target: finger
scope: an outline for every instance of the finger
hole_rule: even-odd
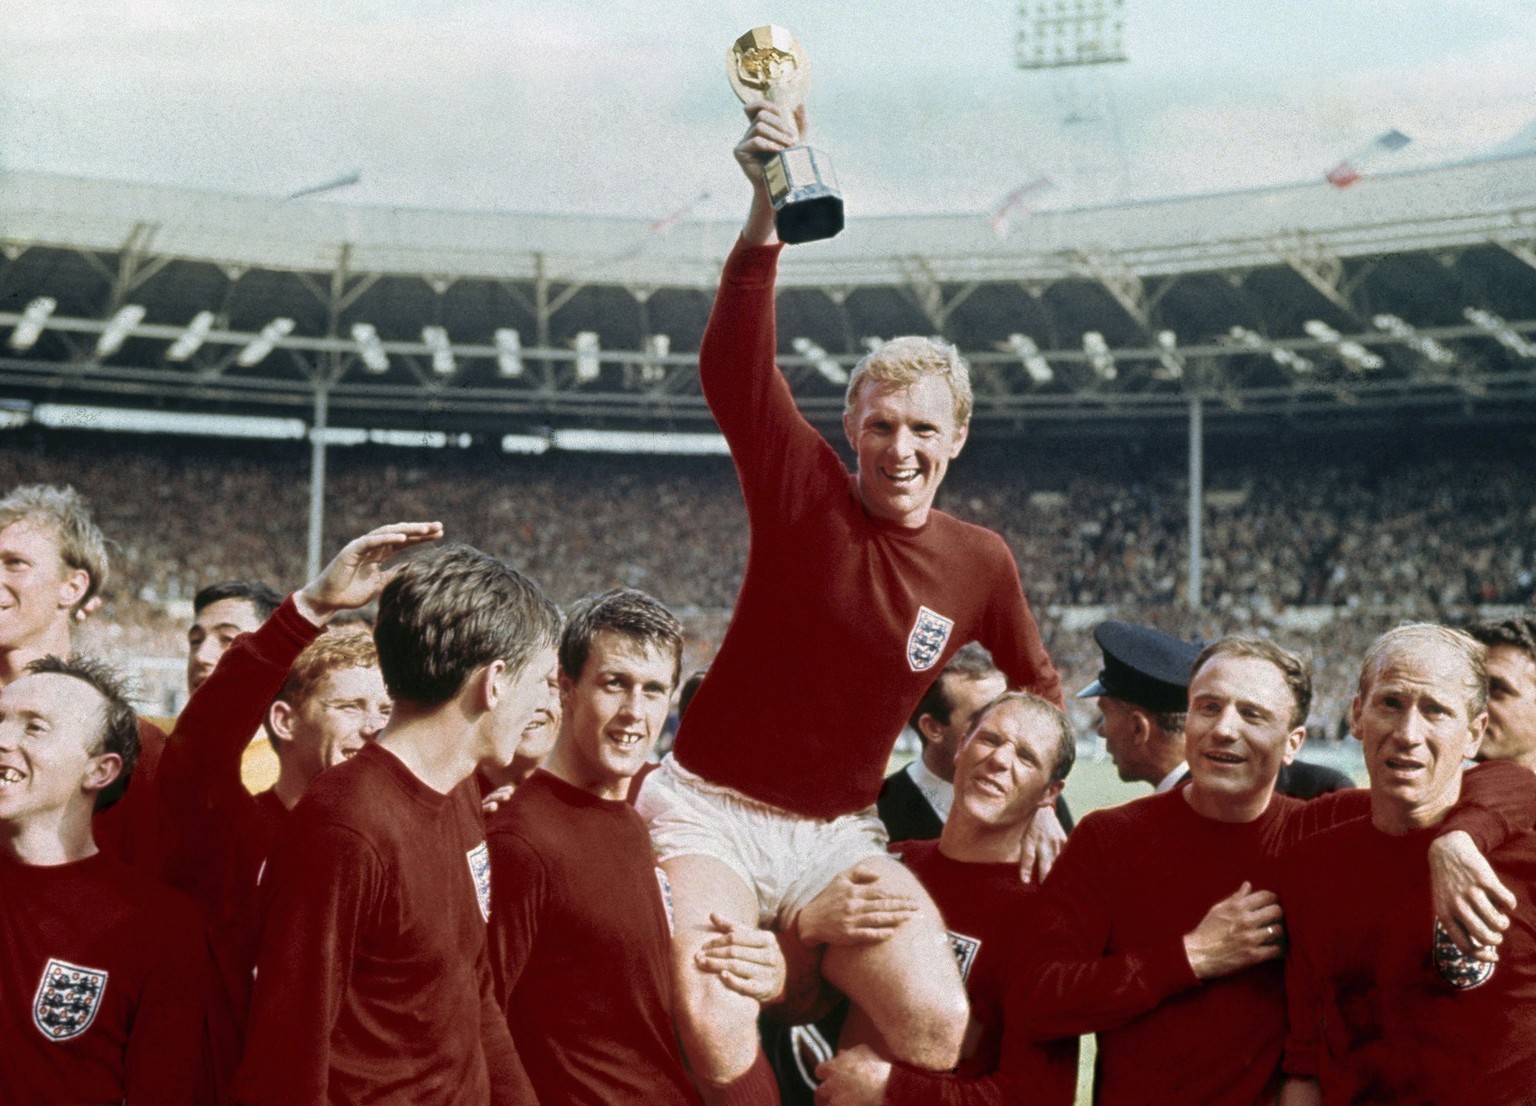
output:
[[[1518,905],[1518,900],[1514,893],[1497,879],[1492,877],[1490,872],[1487,877],[1492,882],[1486,882],[1482,888],[1498,907],[1505,911],[1514,911]],[[1505,919],[1504,926],[1508,924],[1509,920]]]
[[[1250,882],[1245,880],[1234,894],[1232,898],[1240,898],[1249,894],[1252,890],[1252,886]]]
[[[1283,920],[1283,912],[1278,903],[1275,903],[1249,911],[1249,918],[1254,924],[1261,925],[1276,924]]]
[[[1263,890],[1248,893],[1239,900],[1245,909],[1256,910],[1273,906],[1279,903],[1278,895],[1274,891]]]
[[[735,927],[736,923],[731,919],[722,916],[717,913],[712,912],[709,916],[710,924],[716,929],[722,933],[730,933]]]
[[[1503,933],[1489,926],[1474,914],[1469,916],[1458,912],[1458,925],[1450,929],[1454,942],[1465,952],[1473,951],[1477,945],[1496,946],[1503,941]],[[1472,946],[1468,947],[1456,938],[1459,930],[1465,933],[1471,940]]]
[[[1459,914],[1475,919],[1488,929],[1501,934],[1510,925],[1510,918],[1500,910],[1490,898],[1483,888],[1473,888],[1457,904]]]
[[[861,864],[849,870],[846,877],[855,884],[866,885],[876,883],[880,878],[880,873],[877,869]]]

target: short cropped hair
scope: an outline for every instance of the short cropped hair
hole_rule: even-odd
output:
[[[913,730],[917,732],[919,719],[925,714],[930,715],[941,724],[949,725],[954,707],[945,684],[946,677],[976,680],[999,672],[991,655],[980,643],[970,642],[961,648],[932,682],[914,709],[909,721]]]
[[[92,519],[88,501],[71,486],[20,485],[0,500],[0,529],[24,520],[45,525],[56,533],[61,560],[71,569],[84,570],[88,577],[87,589],[72,609],[71,614],[78,614],[106,585],[109,573],[109,560],[105,538]]]
[[[1207,662],[1219,656],[1252,658],[1269,662],[1279,671],[1293,697],[1294,706],[1287,724],[1290,730],[1304,725],[1309,715],[1312,698],[1312,683],[1309,665],[1303,657],[1267,639],[1248,635],[1237,634],[1224,637],[1209,645],[1198,655],[1191,670],[1191,686],[1196,675]]]
[[[1469,720],[1485,712],[1488,692],[1487,651],[1484,645],[1466,632],[1435,623],[1420,622],[1404,624],[1387,631],[1372,643],[1362,661],[1358,683],[1358,693],[1364,700],[1371,684],[1390,660],[1396,657],[1415,654],[1424,649],[1438,646],[1446,648],[1458,657],[1465,666],[1463,674]]]
[[[317,637],[294,661],[287,678],[276,698],[296,706],[307,700],[321,680],[331,671],[354,668],[375,668],[379,664],[377,648],[367,628],[355,626],[338,630],[333,628]]]
[[[1536,619],[1528,616],[1516,616],[1505,619],[1479,622],[1466,627],[1466,633],[1486,647],[1499,646],[1511,646],[1525,653],[1531,660],[1536,661]]]
[[[683,683],[679,692],[677,713],[679,720],[686,714],[694,696],[702,684],[707,673],[707,669],[697,669],[691,673]]]
[[[51,655],[32,661],[24,670],[28,673],[61,675],[81,681],[95,690],[103,698],[103,719],[101,727],[87,747],[91,755],[116,754],[121,760],[121,769],[117,777],[95,795],[94,810],[99,813],[113,806],[125,792],[138,759],[139,747],[138,719],[119,675],[107,665],[95,659],[74,655],[66,659]]]
[[[569,610],[559,646],[559,661],[562,672],[573,681],[581,678],[593,641],[600,632],[611,632],[672,655],[674,660],[672,686],[676,686],[681,673],[683,634],[681,624],[666,606],[645,592],[629,588],[615,588],[577,601]]]
[[[275,588],[263,582],[251,580],[231,580],[214,583],[201,589],[194,595],[193,605],[194,615],[199,614],[207,607],[217,602],[230,599],[241,600],[249,603],[261,621],[268,620],[281,604],[283,597]]]
[[[956,427],[963,427],[969,423],[974,401],[968,365],[953,345],[930,338],[910,336],[892,339],[866,355],[856,364],[850,377],[845,398],[845,414],[851,413],[856,405],[860,391],[866,379],[901,386],[910,386],[926,375],[939,375],[949,387],[953,399]]]
[[[1055,755],[1048,783],[1065,781],[1075,763],[1076,743],[1065,714],[1051,702],[1027,691],[1006,691],[978,710],[971,725],[968,737],[976,732],[985,718],[995,709],[1005,704],[1016,703],[1026,708],[1028,712],[1046,719],[1053,728],[1056,741]]]
[[[475,669],[501,659],[513,673],[521,673],[540,649],[554,645],[560,628],[559,610],[535,584],[510,566],[466,544],[454,543],[432,549],[408,562],[381,592],[374,632],[381,673],[392,699],[430,706],[444,703],[455,695]]]

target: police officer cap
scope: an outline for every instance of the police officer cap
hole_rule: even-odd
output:
[[[1104,663],[1097,680],[1077,694],[1079,699],[1107,695],[1156,712],[1186,711],[1188,685],[1194,663],[1202,648],[1152,628],[1120,621],[1107,621],[1095,627],[1094,637],[1101,649]]]

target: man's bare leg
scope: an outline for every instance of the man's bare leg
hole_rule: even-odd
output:
[[[759,922],[756,893],[727,864],[710,856],[688,855],[662,861],[672,889],[674,926],[672,953],[675,987],[674,1020],[684,1052],[696,1080],[721,1088],[749,1072],[759,1055],[758,1002],[725,987],[717,974],[700,970],[695,959],[704,943],[719,932],[710,921],[712,914],[752,928]]]
[[[822,961],[822,976],[846,995],[853,1006],[842,1043],[874,1033],[869,1043],[886,1057],[932,1070],[948,1070],[958,1062],[969,1015],[968,1002],[939,912],[924,888],[908,869],[893,858],[880,857],[865,860],[855,867],[876,869],[886,890],[915,902],[917,909],[897,925],[887,939],[873,943],[828,945]]]

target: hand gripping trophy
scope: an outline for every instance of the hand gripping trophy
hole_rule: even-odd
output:
[[[780,240],[791,244],[833,237],[844,228],[843,200],[826,154],[799,144],[765,157],[765,177],[775,212],[775,224]],[[734,91],[744,103],[758,97],[768,100],[791,115],[804,101],[809,79],[808,61],[802,45],[784,28],[771,25],[754,28],[739,38],[728,51],[728,76]]]

